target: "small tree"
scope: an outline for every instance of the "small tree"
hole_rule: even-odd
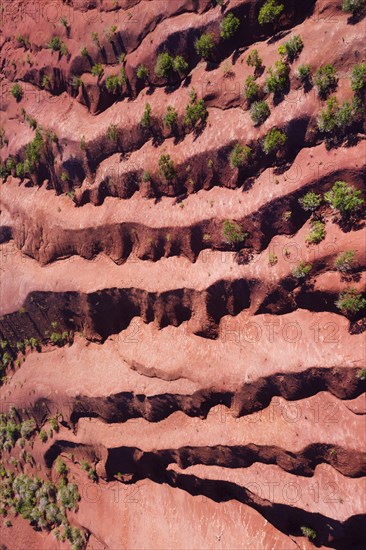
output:
[[[315,530],[314,530],[311,528],[306,526],[302,526],[300,529],[303,535],[309,539],[310,541],[315,540],[317,535],[316,534]]]
[[[121,86],[121,82],[119,76],[117,75],[109,75],[106,79],[105,86],[106,84],[106,89],[111,93],[116,94],[118,90]]]
[[[143,115],[141,119],[140,123],[143,128],[147,128],[151,127],[151,106],[148,102],[147,104],[146,102]]]
[[[298,279],[305,279],[310,273],[312,269],[312,265],[307,263],[303,261],[301,261],[292,271],[293,276]]]
[[[143,64],[140,64],[137,69],[136,71],[136,75],[138,79],[145,81],[147,81],[149,76],[149,71],[147,67]]]
[[[334,265],[335,269],[340,272],[342,273],[346,273],[351,271],[353,267],[355,260],[355,251],[351,250],[347,251],[345,251],[339,254],[335,260]]]
[[[166,113],[163,117],[163,123],[165,127],[171,128],[175,126],[177,122],[178,117],[178,113],[177,112],[172,106],[168,106],[167,109]]]
[[[270,113],[270,109],[267,103],[263,100],[264,101],[257,101],[253,103],[250,110],[251,116],[252,119],[256,127],[262,124],[263,124],[265,120],[269,117]]]
[[[173,70],[179,74],[179,75],[184,76],[188,74],[189,70],[189,66],[188,64],[183,57],[179,55],[174,58],[173,63]]]
[[[240,168],[250,159],[252,155],[252,151],[250,147],[246,146],[242,146],[241,144],[237,143],[231,152],[230,157],[230,164],[232,168]]]
[[[244,241],[248,235],[239,224],[230,220],[226,219],[223,225],[223,233],[226,240],[231,244],[240,243]]]
[[[336,89],[338,80],[336,76],[336,69],[330,64],[320,67],[317,71],[315,75],[315,85],[317,88],[319,97],[324,99],[328,96],[330,92]]]
[[[88,57],[89,55],[88,49],[85,46],[81,48],[80,52],[83,57]]]
[[[307,238],[306,237],[306,242],[309,244],[319,244],[325,237],[326,236],[325,225],[324,223],[318,220],[317,221],[313,221],[311,224],[311,230]]]
[[[173,59],[172,57],[169,53],[165,52],[160,54],[159,53],[155,67],[155,73],[157,77],[166,79],[170,76],[173,69]]]
[[[253,49],[249,54],[246,61],[248,66],[254,66],[256,70],[260,70],[262,67],[262,60],[259,55],[257,49]]]
[[[351,90],[358,94],[362,92],[366,87],[366,63],[362,63],[354,66],[351,75]]]
[[[184,119],[184,124],[189,127],[195,127],[199,122],[203,123],[206,118],[207,118],[208,112],[203,99],[196,100],[198,99],[196,93],[193,89],[190,94],[190,101],[186,107],[186,113]]]
[[[334,210],[338,210],[342,218],[347,217],[357,212],[364,203],[364,200],[361,198],[362,194],[360,190],[356,190],[352,187],[347,185],[347,183],[343,181],[337,181],[329,192],[326,192],[324,196],[325,200],[331,205]]]
[[[221,24],[221,31],[220,35],[223,40],[227,40],[233,37],[237,31],[240,25],[240,20],[231,12],[229,13],[228,13],[224,19]]]
[[[335,305],[344,313],[353,315],[357,313],[366,307],[366,300],[354,287],[350,287],[340,293]]]
[[[345,13],[350,13],[354,16],[362,14],[365,9],[365,0],[343,0],[342,9]]]
[[[265,90],[271,93],[278,94],[283,92],[288,84],[289,80],[289,69],[288,65],[281,60],[275,62],[275,67],[268,69],[269,76],[267,78],[265,82]]]
[[[52,51],[60,51],[62,43],[61,39],[57,36],[54,36],[47,45]]]
[[[286,134],[280,130],[276,128],[272,128],[267,134],[264,139],[263,144],[263,150],[267,155],[278,152],[286,144],[287,138]]]
[[[254,77],[250,75],[251,76],[248,76],[245,82],[244,89],[244,95],[248,102],[251,103],[257,99],[260,91],[260,87],[259,86],[255,81]]]
[[[307,192],[303,197],[299,199],[299,202],[302,207],[305,211],[309,211],[314,212],[320,205],[322,201],[321,196],[313,192]]]
[[[311,69],[310,65],[306,64],[302,64],[304,65],[299,66],[297,74],[300,81],[304,84],[310,82],[311,78]]]
[[[278,4],[273,0],[267,0],[265,4],[262,7],[259,12],[258,19],[259,24],[263,26],[264,25],[269,24],[276,25],[281,15],[284,10],[284,4]]]
[[[94,64],[91,70],[91,74],[94,76],[98,77],[98,80],[103,75],[104,71],[103,65],[99,63],[95,64]]]
[[[280,46],[278,51],[280,55],[286,55],[290,61],[294,61],[300,54],[303,48],[303,42],[300,35],[294,35],[291,39]]]
[[[108,140],[112,141],[116,141],[118,136],[117,131],[117,125],[113,124],[111,124],[107,129],[106,135]]]
[[[18,103],[22,99],[24,94],[22,86],[18,83],[17,83],[13,85],[11,89],[11,93]]]
[[[213,34],[206,33],[201,35],[202,36],[195,41],[195,48],[196,52],[202,59],[207,60],[211,57],[215,46],[215,42]]]
[[[98,33],[96,32],[92,32],[91,35],[92,40],[95,45],[99,47],[100,46],[99,37]]]
[[[162,176],[168,181],[170,181],[174,179],[176,175],[176,173],[174,168],[174,164],[169,154],[165,154],[161,155],[158,162],[159,166],[159,171]]]

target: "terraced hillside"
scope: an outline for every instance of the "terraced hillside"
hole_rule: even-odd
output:
[[[366,165],[365,100],[366,95],[365,4],[363,0],[66,0],[30,3],[23,0],[4,0],[1,7],[0,242],[1,255],[0,318],[0,523],[1,549],[239,549],[247,550],[328,548],[361,550],[366,539],[365,524],[366,363],[365,184]]]

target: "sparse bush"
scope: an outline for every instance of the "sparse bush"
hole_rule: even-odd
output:
[[[326,192],[324,196],[325,200],[331,205],[334,210],[338,210],[342,217],[347,217],[357,212],[364,203],[364,200],[361,198],[362,194],[360,190],[357,190],[350,186],[349,187],[345,181],[337,181],[329,192]]]
[[[65,17],[61,17],[60,19],[60,23],[67,29],[69,26],[67,19]]]
[[[269,24],[276,25],[284,9],[284,4],[278,4],[273,0],[267,0],[260,10],[258,17],[258,21],[260,25],[264,25]]]
[[[252,104],[250,111],[252,120],[256,127],[262,124],[263,124],[265,120],[269,117],[270,113],[270,109],[266,101],[262,100],[263,101],[257,101]]]
[[[338,80],[336,76],[336,69],[330,64],[328,64],[319,68],[316,72],[314,81],[317,88],[319,97],[324,99],[328,96],[330,92],[336,89]]]
[[[316,539],[316,533],[312,528],[305,526],[301,526],[300,529],[303,535],[309,539],[311,541]]]
[[[92,32],[91,37],[94,44],[99,47],[100,45],[99,40],[99,36],[97,32]]]
[[[50,40],[50,41],[48,44],[48,48],[49,48],[53,51],[59,51],[61,50],[61,46],[63,43],[60,38],[61,37],[55,36]]]
[[[223,225],[223,233],[225,238],[228,242],[233,244],[235,243],[239,243],[243,242],[246,238],[247,234],[239,224],[230,220],[226,219]]]
[[[103,75],[104,71],[103,65],[99,63],[95,64],[94,64],[91,70],[91,74],[98,77],[98,80]]]
[[[350,287],[340,293],[337,301],[336,302],[336,306],[344,313],[353,315],[357,313],[366,307],[366,300],[354,287]]]
[[[149,128],[151,125],[151,106],[148,102],[147,104],[146,102],[143,115],[141,119],[140,123],[143,128]]]
[[[147,81],[149,76],[149,71],[147,67],[143,64],[140,64],[137,69],[136,71],[136,75],[138,79],[145,81]]]
[[[280,130],[276,128],[272,128],[267,134],[264,139],[262,147],[264,152],[268,155],[279,151],[286,144],[287,138],[286,134]]]
[[[299,66],[298,71],[298,76],[299,80],[303,83],[306,83],[310,81],[311,77],[311,69],[310,65],[306,64],[302,64],[304,65]]]
[[[173,180],[176,175],[176,174],[173,161],[171,159],[169,154],[164,154],[160,156],[158,164],[159,164],[159,171],[162,176],[168,181],[169,181]]]
[[[110,75],[106,78],[105,85],[107,90],[111,93],[116,94],[119,88],[120,89],[121,87],[121,80],[119,76],[117,75]]]
[[[18,103],[21,99],[22,99],[24,94],[22,86],[18,83],[17,83],[13,85],[11,89],[11,93]]]
[[[203,123],[206,118],[207,118],[208,112],[203,99],[197,100],[197,94],[193,89],[190,93],[190,101],[186,107],[186,111],[184,119],[184,124],[189,127],[195,127],[199,122]]]
[[[240,20],[231,12],[229,13],[228,13],[224,19],[221,24],[221,31],[220,36],[225,40],[227,40],[233,37],[237,31],[240,25]]]
[[[354,16],[359,15],[364,11],[365,7],[365,0],[343,0],[342,9],[345,13],[350,13]]]
[[[173,70],[179,74],[179,75],[183,76],[187,75],[189,70],[189,66],[188,64],[183,57],[179,55],[174,58],[173,63]]]
[[[232,168],[240,168],[250,159],[252,155],[252,151],[250,147],[246,146],[242,146],[241,144],[237,143],[231,152],[230,157],[230,164]]]
[[[172,106],[168,106],[167,109],[166,113],[163,117],[163,123],[165,127],[171,128],[175,126],[177,122],[178,117],[178,113],[177,112]]]
[[[199,38],[195,41],[195,48],[196,52],[202,59],[207,60],[211,57],[215,46],[215,41],[213,35],[209,33],[205,33]]]
[[[303,197],[299,199],[299,202],[302,207],[305,211],[309,211],[314,212],[320,205],[322,201],[322,200],[321,196],[313,192],[307,192]]]
[[[254,77],[250,75],[251,76],[248,76],[245,82],[244,89],[244,95],[248,102],[251,103],[257,99],[260,91],[260,87],[259,86],[255,81]]]
[[[326,233],[325,228],[325,224],[318,220],[317,221],[313,221],[311,224],[311,230],[307,238],[306,237],[306,242],[309,244],[318,244],[323,240],[324,240]]]
[[[366,63],[362,63],[354,66],[351,75],[351,90],[358,94],[362,92],[366,87]]]
[[[278,51],[280,55],[286,55],[291,62],[295,60],[300,54],[303,48],[303,42],[300,35],[294,35],[292,38],[279,47]]]
[[[173,69],[173,59],[172,57],[169,53],[165,52],[160,54],[159,53],[155,67],[155,73],[158,78],[169,78],[170,75]]]
[[[259,55],[257,49],[253,49],[249,54],[246,61],[248,66],[253,66],[257,70],[261,69],[262,65],[262,60]]]
[[[306,278],[310,273],[312,269],[312,265],[307,263],[303,261],[301,261],[292,271],[293,276],[298,279]]]
[[[268,71],[269,75],[265,82],[265,90],[271,93],[275,94],[279,94],[283,92],[288,84],[289,80],[289,69],[288,65],[281,60],[275,62],[275,68],[269,68]]]
[[[107,129],[106,136],[108,140],[112,141],[116,141],[118,136],[117,129],[117,125],[113,124],[111,124]]]
[[[343,273],[347,273],[351,271],[355,261],[355,251],[351,250],[348,250],[343,252],[339,254],[335,260],[334,265],[335,269],[340,272]]]
[[[97,481],[98,477],[97,476],[96,470],[85,460],[82,460],[80,464],[81,469],[87,472],[89,478],[93,481]]]

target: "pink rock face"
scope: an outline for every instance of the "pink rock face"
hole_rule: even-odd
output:
[[[0,196],[0,545],[2,550],[121,550],[218,550],[363,549],[365,538],[366,357],[365,188],[366,152],[364,110],[365,73],[364,12],[347,14],[340,3],[329,0],[286,0],[278,20],[260,26],[257,15],[265,3],[252,0],[104,0],[30,3],[18,0],[3,2],[0,50],[2,98],[0,132],[1,189]],[[271,112],[256,124],[252,105],[243,88],[258,85],[254,100],[266,102]],[[203,34],[211,34],[215,45],[204,61],[195,43]],[[280,66],[286,72],[280,93],[273,93],[268,79]],[[239,20],[239,29],[226,39],[222,31],[232,15]],[[336,70],[322,95],[319,69]],[[282,131],[285,140],[271,150],[270,130]],[[248,54],[256,49],[261,60],[257,68],[247,63]],[[298,35],[303,43],[293,55],[290,41]],[[300,79],[300,66],[309,66],[310,77]],[[335,196],[335,182],[345,182],[346,188]],[[164,53],[165,72],[158,71]]]

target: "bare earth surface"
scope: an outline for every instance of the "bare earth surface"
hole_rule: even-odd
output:
[[[277,26],[257,24],[262,1],[251,0],[183,0],[83,0],[31,3],[21,0],[3,1],[0,37],[0,151],[2,174],[0,189],[0,414],[16,409],[17,420],[35,419],[34,433],[21,444],[0,424],[0,483],[23,474],[56,484],[77,483],[80,498],[76,506],[63,509],[65,522],[49,520],[37,528],[25,509],[4,506],[20,495],[0,489],[0,550],[198,550],[283,550],[321,548],[362,550],[366,536],[366,422],[366,327],[365,306],[353,313],[337,306],[339,295],[350,288],[365,297],[366,229],[363,216],[346,221],[323,200],[313,217],[298,201],[309,191],[324,195],[340,180],[365,194],[366,146],[364,123],[358,125],[352,139],[330,144],[317,129],[318,114],[326,105],[314,86],[304,87],[297,76],[299,65],[309,64],[312,72],[329,63],[337,69],[338,84],[332,93],[340,103],[353,100],[350,77],[354,65],[365,61],[365,18],[351,18],[336,0],[284,0],[285,8]],[[269,68],[279,59],[278,46],[298,34],[305,45],[298,58],[290,62],[289,86],[279,100],[263,92],[271,111],[264,123],[255,127],[243,91],[245,79],[255,71],[246,62],[249,51],[257,48],[265,69],[256,74],[256,82],[263,87]],[[188,63],[187,76],[173,72],[168,82],[154,73],[157,56],[163,52],[184,56]],[[207,106],[207,119],[193,130],[183,123],[191,89]],[[206,63],[195,53],[194,40],[209,31],[218,41],[212,59]],[[285,131],[287,142],[276,154],[265,155],[261,144],[273,126]],[[240,19],[239,32],[228,41],[220,40],[220,24],[229,11]],[[252,159],[238,170],[228,160],[235,143],[251,146]],[[335,267],[336,258],[347,249],[355,252],[351,271],[342,273]],[[315,219],[324,223],[325,236],[316,245],[306,242]],[[159,170],[161,154],[174,160],[175,178],[165,178]],[[168,105],[177,109],[178,125],[170,129],[161,122]],[[22,172],[39,135],[43,144],[32,170]],[[127,78],[114,92],[108,89],[108,77],[122,74]],[[146,103],[151,104],[151,127],[140,125]],[[300,262],[312,266],[306,278],[293,275]],[[58,36],[68,51],[52,50],[47,44]],[[232,239],[225,229],[228,223],[247,236]],[[141,64],[150,72],[146,82],[135,74]],[[69,523],[68,540],[60,540],[57,531]],[[24,94],[17,100],[11,90],[17,81]],[[104,67],[99,79],[91,73],[95,63]]]

